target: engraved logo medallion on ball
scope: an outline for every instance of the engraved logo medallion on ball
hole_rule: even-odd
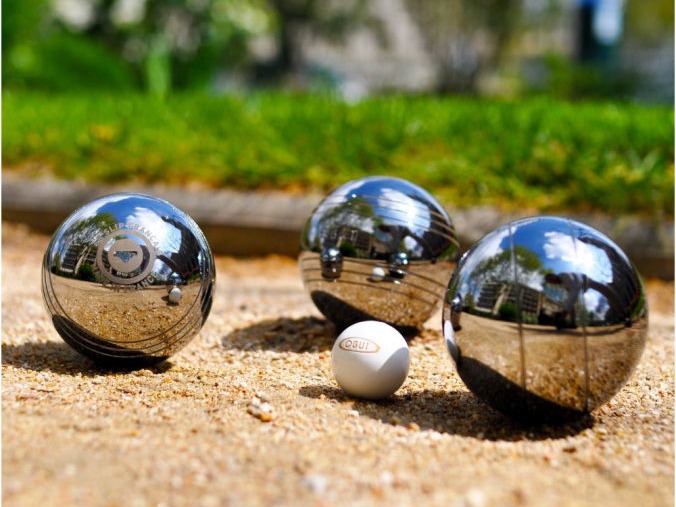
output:
[[[156,257],[155,248],[151,241],[139,231],[120,229],[105,236],[99,243],[97,251],[96,263],[101,274],[111,282],[126,285],[134,284],[142,281],[151,273]]]

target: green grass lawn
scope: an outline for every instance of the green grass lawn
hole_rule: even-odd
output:
[[[235,96],[176,95],[161,101],[141,95],[52,96],[23,93],[2,94],[3,131],[2,152],[4,170],[47,170],[59,178],[78,178],[100,182],[131,180],[180,184],[197,180],[208,186],[250,189],[329,190],[347,181],[368,174],[386,174],[406,178],[426,188],[446,204],[457,207],[484,204],[507,208],[534,208],[544,211],[579,210],[674,216],[674,108],[604,103],[570,103],[541,99],[518,101],[497,101],[465,98],[377,97],[350,105],[328,96],[299,96],[267,93]]]

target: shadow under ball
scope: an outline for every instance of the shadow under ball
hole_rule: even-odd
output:
[[[515,221],[494,230],[479,241],[463,256],[449,283],[443,310],[443,330],[447,346],[461,378],[473,393],[504,414],[526,423],[563,422],[581,417],[610,400],[626,383],[642,355],[648,330],[648,313],[645,292],[639,275],[625,254],[607,237],[590,227],[569,219],[552,217],[534,217]]]
[[[194,221],[185,213],[166,201],[142,194],[120,193],[96,199],[73,212],[54,233],[43,259],[42,282],[43,297],[58,334],[74,349],[97,362],[120,367],[137,367],[163,361],[186,345],[202,327],[211,308],[215,278],[215,269],[212,255],[205,237]]]
[[[405,335],[414,334],[439,306],[455,263],[458,243],[452,222],[444,208],[425,190],[405,180],[389,177],[367,177],[344,184],[325,198],[311,214],[302,233],[299,263],[304,284],[316,306],[324,316],[335,324],[338,332],[350,325],[365,320],[378,320],[392,325]]]

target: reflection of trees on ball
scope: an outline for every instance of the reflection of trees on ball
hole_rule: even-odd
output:
[[[453,268],[458,248],[454,227],[445,209],[425,190],[405,180],[387,177],[368,177],[346,183],[327,196],[313,212],[306,223],[301,238],[300,266],[305,285],[318,309],[340,328],[365,320],[382,320],[409,334],[420,328],[437,307]]]
[[[549,217],[539,217],[519,220],[498,228],[473,245],[460,262],[449,283],[444,305],[444,332],[449,350],[461,377],[473,392],[496,408],[515,418],[531,421],[559,421],[583,415],[609,400],[626,382],[641,356],[647,333],[647,303],[639,275],[622,251],[609,239],[590,227],[568,219]]]
[[[54,234],[44,257],[42,286],[44,299],[56,329],[65,341],[78,351],[97,361],[120,366],[135,366],[163,360],[179,350],[191,340],[202,326],[210,311],[215,272],[212,256],[207,241],[192,219],[169,203],[149,196],[130,194],[115,194],[92,201],[69,216]]]

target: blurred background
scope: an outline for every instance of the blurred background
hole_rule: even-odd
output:
[[[36,89],[53,92],[104,90],[141,90],[161,96],[172,91],[201,90],[216,94],[259,88],[333,91],[349,101],[384,92],[427,94],[465,94],[512,97],[539,94],[565,98],[619,98],[654,103],[674,103],[674,1],[668,0],[154,0],[3,0],[2,7],[3,83],[4,90]]]
[[[405,178],[432,192],[443,204],[458,207],[488,206],[502,210],[639,214],[654,220],[674,218],[674,0],[11,0],[2,1],[3,191],[9,176],[41,177],[109,184],[129,183],[262,190],[321,195],[348,181],[373,173]]]

